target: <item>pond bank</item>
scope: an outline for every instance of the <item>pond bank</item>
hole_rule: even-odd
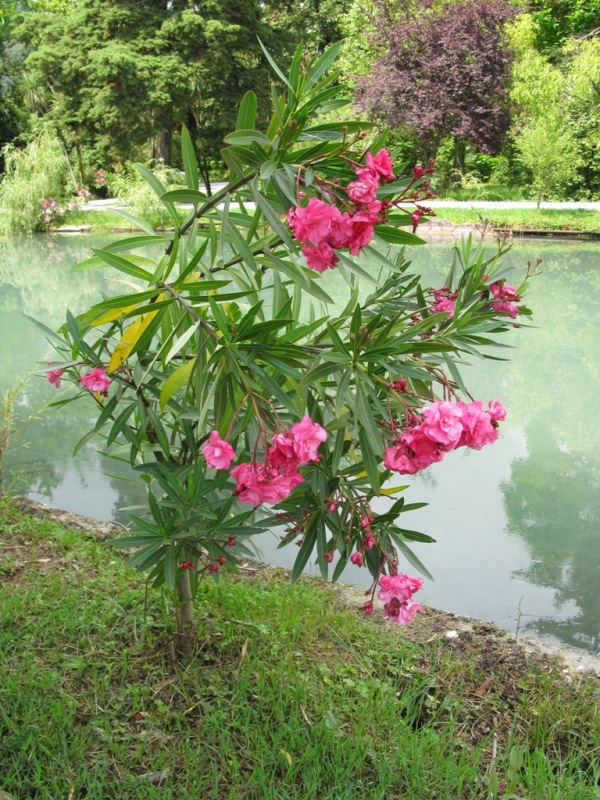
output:
[[[405,630],[408,640],[427,643],[437,639],[452,641],[461,639],[461,643],[477,639],[484,648],[486,641],[509,652],[518,647],[529,655],[564,662],[565,672],[578,673],[586,672],[600,677],[600,656],[549,639],[509,632],[491,623],[465,616],[456,615],[451,612],[427,607],[423,613],[417,615],[411,624]],[[62,510],[24,497],[14,498],[15,506],[24,513],[40,518],[46,517],[72,530],[83,532],[103,542],[122,534],[125,527],[115,522],[108,522]],[[362,588],[340,583],[334,587],[350,608],[358,608],[364,604],[365,592]],[[289,575],[289,571],[256,561],[248,561],[241,569],[242,574],[251,574],[258,578],[267,578],[275,571]],[[318,583],[322,583],[320,579],[310,577]]]

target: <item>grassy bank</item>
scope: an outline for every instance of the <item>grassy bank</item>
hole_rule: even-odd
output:
[[[0,503],[0,787],[10,798],[124,800],[135,798],[302,800],[472,799],[585,800],[598,797],[600,738],[597,682],[581,678],[567,683],[560,665],[527,659],[519,648],[463,635],[451,640],[422,628],[409,634],[376,616],[366,619],[340,601],[338,593],[307,579],[291,587],[284,573],[248,574],[205,583],[198,599],[199,645],[196,657],[185,663],[170,660],[168,643],[173,633],[163,621],[168,598],[146,597],[141,583],[108,546],[49,520],[25,514],[4,497]]]
[[[468,222],[479,223],[482,218],[488,219],[494,227],[529,230],[600,231],[600,213],[593,211],[569,211],[524,209],[504,210],[439,208],[436,213],[438,217],[456,223]],[[90,233],[108,233],[125,228],[129,225],[128,221],[113,211],[97,211],[79,211],[68,215],[61,221],[60,226],[91,226]],[[155,227],[161,227],[165,222],[156,217],[148,219],[149,224]],[[181,220],[187,218],[189,211],[180,210]],[[167,219],[166,224],[171,224]]]
[[[594,211],[578,210],[563,211],[557,210],[514,209],[509,210],[438,208],[436,212],[437,217],[456,223],[471,222],[478,223],[483,219],[487,219],[495,228],[507,228],[519,230],[528,230],[600,231],[600,214]]]

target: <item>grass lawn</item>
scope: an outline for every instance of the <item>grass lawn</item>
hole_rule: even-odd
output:
[[[517,209],[511,210],[472,209],[440,208],[436,210],[437,217],[456,223],[469,222],[480,222],[482,218],[488,220],[494,227],[511,229],[600,231],[600,213],[595,211],[579,210],[564,211],[556,210]]]
[[[449,640],[432,625],[405,630],[389,625],[377,614],[367,619],[341,601],[339,593],[308,579],[291,586],[285,574],[275,569],[204,583],[197,601],[199,636],[196,655],[187,662],[169,658],[172,632],[162,613],[171,600],[159,595],[146,596],[142,582],[125,567],[119,555],[97,539],[19,510],[11,500],[0,497],[0,798],[47,800],[127,800],[131,798],[263,800],[497,800],[598,800],[600,729],[598,681],[578,676],[568,682],[559,664],[530,658],[511,644],[465,634]]]

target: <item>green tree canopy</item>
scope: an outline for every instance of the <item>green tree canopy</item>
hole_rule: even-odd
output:
[[[232,122],[217,115],[217,104],[225,97],[232,108],[250,86],[256,85],[264,63],[257,36],[268,39],[270,31],[261,23],[260,4],[257,0],[230,0],[226,3],[210,0],[194,3],[184,0],[82,0],[68,13],[32,11],[23,15],[19,34],[31,49],[25,64],[37,83],[50,86],[53,102],[47,114],[60,129],[70,133],[76,143],[94,147],[102,159],[133,156],[153,137],[163,133],[164,150],[158,153],[168,160],[170,133],[185,121],[190,125],[203,153],[213,155],[217,152],[223,132],[230,128]]]

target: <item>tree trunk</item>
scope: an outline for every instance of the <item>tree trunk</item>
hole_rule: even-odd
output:
[[[170,166],[171,162],[172,129],[162,131],[157,134],[155,145],[155,158],[156,162],[161,161],[167,166]]]
[[[192,657],[195,644],[195,638],[193,616],[193,603],[189,570],[185,570],[177,580],[177,593],[178,597],[177,620],[178,633],[177,636],[178,649],[184,657]]]
[[[203,182],[204,182],[208,196],[212,196],[209,165],[208,159],[203,156],[198,159],[199,170]]]
[[[464,177],[466,152],[466,145],[465,141],[455,136],[454,143],[454,168]]]

